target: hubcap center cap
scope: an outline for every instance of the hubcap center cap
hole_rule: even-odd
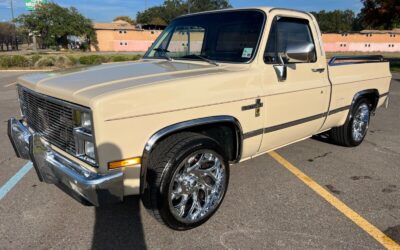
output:
[[[182,183],[183,190],[187,193],[191,193],[195,188],[197,184],[197,178],[195,176],[187,175],[185,176],[184,176],[181,183]]]

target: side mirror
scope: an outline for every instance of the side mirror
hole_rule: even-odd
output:
[[[311,62],[315,60],[315,47],[313,43],[305,42],[292,42],[287,44],[285,55],[285,59],[290,63],[304,63]]]
[[[314,44],[307,42],[292,42],[287,44],[285,52],[278,55],[279,65],[274,65],[275,71],[280,82],[285,81],[287,77],[287,63],[304,63],[311,62],[315,60],[315,48]]]

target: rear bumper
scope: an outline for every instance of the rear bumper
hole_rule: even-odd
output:
[[[65,157],[53,150],[42,140],[38,134],[30,132],[28,128],[20,121],[12,117],[8,122],[8,135],[17,156],[24,159],[31,160],[36,171],[40,181],[51,184],[55,184],[71,196],[84,204],[89,204],[97,206],[107,203],[119,202],[123,200],[124,193],[123,182],[123,172],[115,172],[107,174],[100,174],[90,171],[79,164]]]

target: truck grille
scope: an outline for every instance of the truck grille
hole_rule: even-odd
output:
[[[26,119],[26,121],[30,128],[44,137],[48,142],[69,153],[75,155],[75,142],[73,132],[74,127],[73,114],[73,109],[67,105],[61,105],[65,103],[60,100],[36,93],[20,86],[18,86],[18,92],[20,100],[21,110]]]

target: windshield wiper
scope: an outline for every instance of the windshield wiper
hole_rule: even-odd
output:
[[[213,65],[218,66],[220,65],[215,61],[207,58],[200,55],[195,54],[191,54],[187,56],[184,57],[195,57],[207,62]]]
[[[164,54],[160,55],[169,61],[173,61],[173,58],[172,58],[166,53],[171,52],[169,50],[161,48],[154,48],[156,49],[152,49],[157,52],[161,52]]]

